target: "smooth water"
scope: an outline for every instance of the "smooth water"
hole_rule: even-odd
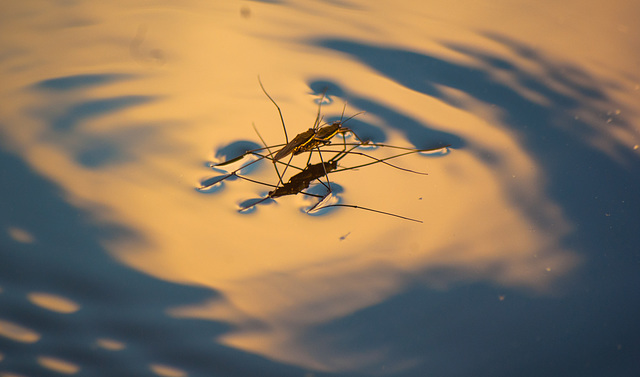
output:
[[[640,374],[640,293],[639,203],[640,161],[639,5],[633,1],[596,2],[468,1],[292,1],[110,1],[51,1],[3,2],[0,11],[0,376],[517,376],[634,376]],[[240,179],[226,179],[207,191],[196,189],[225,171],[209,167],[245,149],[262,147],[252,123],[270,146],[285,142],[278,111],[261,90],[257,77],[282,110],[289,138],[312,127],[325,88],[321,114],[329,122],[363,112],[344,124],[364,139],[409,148],[451,147],[434,154],[411,154],[392,161],[402,168],[429,173],[422,176],[380,164],[329,174],[338,202],[422,220],[418,223],[360,209],[341,207],[306,214],[316,199],[298,195],[268,200],[241,214],[238,205],[255,202],[272,188]],[[241,172],[254,180],[277,183],[272,164],[264,160]],[[388,147],[362,150],[381,159],[394,153]],[[339,162],[345,168],[368,158],[349,155]]]

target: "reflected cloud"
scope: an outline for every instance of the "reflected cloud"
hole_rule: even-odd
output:
[[[57,358],[46,356],[41,356],[37,358],[37,362],[43,367],[50,370],[63,374],[72,375],[77,373],[80,371],[80,367],[73,363]]]
[[[114,351],[120,351],[126,348],[126,344],[122,342],[116,340],[105,338],[101,338],[96,340],[95,344],[99,347],[107,350]]]
[[[312,78],[308,84],[312,91],[316,91],[321,87],[326,88],[329,96],[335,95],[340,98],[342,103],[348,104],[353,113],[362,112],[369,118],[373,117],[378,125],[370,124],[374,122],[364,122],[355,118],[348,121],[350,127],[362,138],[376,142],[386,142],[387,136],[383,130],[388,128],[399,130],[414,147],[420,149],[430,149],[450,145],[455,149],[465,147],[465,143],[460,134],[443,131],[390,107],[388,105],[344,89],[339,84],[328,79]],[[334,116],[327,118],[327,122],[340,119]]]
[[[163,377],[185,377],[189,374],[177,368],[161,364],[150,364],[150,370],[157,375]]]
[[[475,111],[473,106],[460,93],[504,110],[504,121],[507,126],[516,128],[527,135],[527,143],[536,142],[539,134],[548,136],[553,129],[557,139],[564,138],[558,132],[571,134],[620,162],[628,162],[635,159],[629,152],[633,144],[629,144],[637,135],[620,109],[611,109],[611,99],[605,91],[617,90],[615,84],[597,79],[581,68],[553,60],[542,53],[512,39],[490,32],[486,36],[512,50],[513,54],[536,68],[530,68],[484,50],[459,43],[443,43],[445,47],[472,58],[475,64],[462,64],[437,57],[392,47],[387,47],[348,40],[329,39],[316,41],[319,46],[347,54],[360,61],[401,85],[429,96],[440,99],[453,106]],[[615,125],[619,132],[611,133],[609,128],[601,128],[611,114],[616,114]],[[400,121],[388,123],[393,127],[404,127],[412,122]],[[416,136],[408,135],[409,140],[414,140]],[[547,143],[556,141],[551,138]],[[632,109],[624,110],[633,113]]]
[[[22,243],[29,244],[35,242],[35,237],[28,231],[22,228],[16,227],[9,227],[7,231],[10,237],[17,242]]]
[[[52,127],[54,131],[65,132],[73,131],[81,124],[89,119],[117,111],[121,111],[131,107],[152,101],[154,98],[150,96],[141,96],[131,95],[129,96],[122,96],[111,98],[98,99],[82,102],[74,105],[69,108],[52,122]]]
[[[155,139],[159,130],[175,125],[170,122],[119,124],[107,128],[91,126],[93,123],[114,113],[126,113],[159,100],[159,96],[145,95],[121,95],[103,98],[86,99],[91,90],[124,83],[141,77],[131,74],[104,73],[100,74],[66,76],[42,80],[32,85],[30,89],[39,96],[44,96],[52,100],[43,106],[35,106],[27,111],[35,117],[50,123],[50,127],[39,136],[41,140],[73,152],[73,158],[81,165],[87,168],[94,169],[114,164],[125,163],[140,157],[140,147]],[[169,144],[156,146],[168,150],[174,148]]]
[[[34,343],[40,340],[40,334],[30,329],[8,321],[0,319],[0,336],[16,341],[24,343]]]
[[[80,309],[80,305],[67,298],[56,295],[46,293],[38,292],[33,292],[28,294],[29,301],[38,306],[45,309],[60,313],[68,314],[76,312]]]
[[[97,86],[106,85],[120,81],[134,79],[133,75],[110,73],[106,74],[83,74],[52,78],[40,81],[33,85],[33,89],[40,90],[47,90],[63,92],[74,90],[82,90]]]

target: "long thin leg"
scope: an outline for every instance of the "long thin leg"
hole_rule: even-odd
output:
[[[331,184],[328,177],[328,172],[326,171],[324,161],[320,150],[320,146],[316,146],[317,151],[323,168],[326,181],[326,185],[320,180],[318,181],[326,187],[328,191],[327,196],[332,194]],[[344,144],[343,152],[346,151],[346,138],[343,133],[343,146]],[[316,124],[318,124],[320,114],[320,105],[318,110],[318,114],[316,118]],[[345,103],[341,117],[341,124],[346,108],[346,103]],[[324,98],[327,89],[325,88],[320,104],[321,105]],[[339,153],[333,157],[330,161],[331,161],[335,158],[341,154]],[[311,157],[311,152],[310,154],[309,161]],[[308,161],[307,165],[310,162]]]
[[[387,160],[393,159],[414,153],[427,152],[433,151],[446,148],[451,145],[430,149],[418,150],[409,150],[405,152],[392,156],[380,159],[374,157],[367,154],[361,152],[357,152],[349,151],[350,154],[354,154],[361,155],[368,158],[373,159],[374,161],[350,167],[346,169],[335,170],[335,172],[354,169],[369,166],[378,163],[382,163],[391,167],[401,170],[416,174],[424,175],[428,175],[428,173],[424,173],[400,167],[387,162]],[[398,147],[396,148],[407,150],[406,148]]]
[[[253,122],[252,124],[254,130],[265,147],[269,153],[269,156],[273,156],[273,154],[271,151],[270,147],[268,147],[265,141],[259,132],[257,128]],[[277,167],[276,161],[272,159],[274,168],[279,179],[280,184],[284,185],[284,183]]]
[[[289,166],[291,166],[291,162],[293,158],[293,154],[292,154],[289,159],[285,165],[285,168],[283,170],[282,176],[284,176]],[[281,181],[282,183],[282,180]]]
[[[327,195],[330,195],[332,192],[331,186],[326,169],[324,160],[323,160],[321,152],[319,147],[316,147],[322,167],[324,172],[324,176],[326,180],[326,184],[320,179],[317,180],[326,187],[328,191]],[[311,154],[313,152],[310,152],[310,156]]]
[[[320,206],[328,196],[330,194],[320,195],[300,191],[298,192],[303,194],[321,199],[306,212],[314,212],[322,208],[337,207],[345,207],[364,210],[415,222],[422,223],[422,221],[408,217],[395,214],[388,212],[370,208],[356,205],[336,203],[324,206]],[[350,149],[346,151],[346,143],[344,149],[344,150],[338,152],[329,162],[337,162],[346,156],[351,153],[360,153],[352,151],[359,146],[355,145]],[[241,212],[249,209],[271,198],[270,195],[241,208],[239,211]],[[255,183],[277,188],[279,186],[269,184],[238,175],[235,175],[239,178]],[[322,162],[325,177],[328,179],[328,173],[324,167],[326,163]],[[376,161],[365,165],[369,165],[380,162],[385,162],[381,159],[376,159]],[[400,155],[404,155],[410,153],[415,153],[415,151],[409,151]],[[346,168],[338,171],[350,170],[354,168]],[[398,155],[386,158],[388,159],[400,156]],[[322,183],[320,178],[316,179]],[[376,158],[369,156],[367,156],[374,159]]]
[[[345,204],[333,204],[325,206],[321,208],[338,207],[345,207],[365,210],[394,217],[419,223],[423,223],[423,221],[395,214],[388,212],[373,209],[365,207],[355,205]]]
[[[307,212],[313,211],[332,195],[332,191],[331,184],[328,177],[328,172],[326,168],[326,165],[322,158],[319,146],[317,149],[321,161],[321,165],[327,182],[326,184],[319,178],[316,179],[329,191],[324,195],[321,200],[311,207]],[[329,160],[330,163],[336,163],[346,156],[350,152],[358,146],[355,146],[348,151],[346,149],[346,144],[344,150],[338,153]]]
[[[239,213],[247,210],[267,200],[272,198],[271,196],[267,196],[256,201],[239,209]],[[324,198],[324,196],[319,195],[302,191],[298,192],[308,196],[311,196],[319,198]],[[271,185],[261,182],[253,180],[249,180],[256,183],[270,186],[274,187],[276,186]],[[246,177],[240,177],[244,179]]]
[[[289,141],[285,124],[282,113],[280,108],[272,97],[268,94],[263,85],[260,79],[260,76],[258,76],[259,85],[264,93],[274,105],[277,109],[280,117],[284,132],[286,142],[288,145]]]
[[[213,163],[208,166],[211,167],[219,167],[228,165],[236,162],[240,160],[246,156],[250,154],[254,154],[254,155],[258,154],[257,152],[263,151],[268,148],[259,148],[245,151],[244,153],[238,156],[222,162],[218,163]],[[278,145],[274,145],[270,147],[273,148],[279,147],[284,145],[285,144],[282,144]]]
[[[320,207],[322,208],[317,208],[320,203],[325,199],[326,199],[327,195],[319,195],[302,191],[299,192],[305,195],[320,198],[319,202],[307,211],[309,213],[314,212],[323,208],[336,207],[344,207],[364,210],[381,214],[419,223],[423,223],[423,221],[392,213],[361,206],[356,205],[344,204],[333,204]],[[271,198],[271,196],[267,196],[239,209],[239,213],[245,211]],[[276,188],[276,186],[241,176],[236,176],[239,178],[244,179],[251,182]]]
[[[234,177],[244,178],[237,174],[238,172],[247,167],[264,159],[268,159],[275,163],[286,165],[287,168],[291,167],[299,170],[303,170],[303,169],[291,164],[286,164],[280,161],[276,161],[268,155],[263,155],[252,151],[251,155],[252,154],[258,156],[258,159],[247,163],[243,165],[235,170],[227,174],[220,176],[207,179],[204,184],[197,188],[199,190],[203,190],[208,188],[231,177],[236,176]]]
[[[313,127],[305,132],[314,132],[308,136],[312,139],[314,137],[316,130],[319,126],[320,122],[322,121],[321,112],[322,103],[324,100],[326,92],[326,87],[323,92],[322,97],[320,100],[316,117]],[[311,159],[311,153],[308,159],[306,166],[310,165]],[[293,153],[288,162],[289,165],[293,158]],[[287,168],[283,170],[282,176],[284,176]],[[299,134],[294,140],[298,137],[303,134]],[[295,149],[291,151],[288,153],[292,153]],[[287,143],[288,145],[288,140]]]
[[[320,146],[317,146],[316,148],[322,164],[324,171],[327,184],[325,185],[320,179],[319,181],[326,187],[328,191],[328,195],[332,194],[331,184],[330,183],[326,169],[324,167],[324,163],[320,149]],[[343,132],[342,137],[343,135],[343,149],[342,151],[337,153],[330,161],[332,161],[342,154],[343,154],[338,160],[342,158],[346,152],[346,137]],[[344,111],[346,108],[346,104],[345,102],[345,106],[343,109],[343,114],[344,116]],[[351,149],[355,149],[355,146],[354,148]],[[342,115],[341,118],[342,120]]]
[[[406,152],[380,159],[365,153],[352,150],[362,145],[358,143],[345,143],[343,149],[338,151],[324,150],[326,152],[335,152],[337,153],[330,161],[336,160],[341,153],[342,155],[339,160],[348,154],[353,154],[360,155],[373,160],[373,161],[341,169],[333,170],[333,173],[360,168],[372,165],[378,163],[382,163],[393,168],[416,174],[429,175],[425,173],[403,168],[386,161],[414,153],[431,152],[450,147],[450,145],[428,149],[418,149],[382,144],[370,144],[374,146],[403,150]],[[242,166],[231,173],[221,176],[216,179],[209,178],[206,183],[197,189],[205,189],[233,176],[238,176],[237,172],[265,158],[272,160],[274,159],[268,155],[262,155],[256,151],[267,149],[261,148],[250,151],[240,157],[243,157],[247,154],[253,154],[258,156],[258,160],[252,161]],[[304,170],[294,165],[290,164],[291,160],[287,163],[276,161],[286,167],[284,168],[294,168],[300,170]],[[223,163],[227,164],[240,159],[239,157]],[[346,146],[352,146],[350,150],[345,150]],[[305,166],[310,165],[308,160]]]

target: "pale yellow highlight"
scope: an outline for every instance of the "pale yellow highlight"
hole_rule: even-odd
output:
[[[68,361],[57,358],[46,356],[41,356],[37,358],[38,364],[47,369],[63,374],[73,375],[80,371],[80,367],[77,365]]]
[[[41,338],[40,334],[30,329],[8,321],[0,319],[0,336],[16,341],[24,343],[33,343],[37,342]]]
[[[37,292],[32,292],[27,295],[27,297],[31,303],[45,309],[60,313],[70,314],[75,312],[80,309],[80,305],[69,299],[61,296],[47,293]]]
[[[150,364],[150,370],[159,376],[164,377],[185,377],[189,374],[177,368],[161,364]]]

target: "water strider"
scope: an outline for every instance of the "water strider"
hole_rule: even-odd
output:
[[[340,120],[321,126],[321,110],[322,100],[320,101],[313,127],[297,136],[289,143],[286,125],[280,107],[268,93],[258,76],[259,83],[263,92],[276,108],[279,114],[285,137],[287,143],[268,146],[254,125],[254,129],[265,147],[249,150],[238,156],[216,164],[212,164],[211,167],[223,167],[241,160],[248,155],[255,155],[258,159],[247,163],[229,174],[210,178],[204,181],[198,189],[202,190],[212,186],[228,178],[236,176],[239,171],[266,158],[272,161],[281,184],[285,185],[281,177],[284,176],[288,167],[295,167],[291,163],[291,158],[286,164],[279,161],[290,154],[296,155],[306,152],[310,152],[306,165],[310,164],[312,152],[317,151],[322,162],[320,147],[329,145],[333,137],[338,134],[343,134],[343,151],[347,150],[347,145],[385,147],[406,150],[410,153],[431,151],[429,150],[419,150],[363,141],[350,129],[342,125],[346,122],[361,113],[357,113],[344,121],[345,104]],[[362,152],[355,152],[353,147],[349,153],[364,156],[373,160],[373,164],[379,161],[394,168],[419,174],[426,174],[399,167],[384,161],[388,159],[381,160]],[[360,143],[346,144],[345,133],[351,132]],[[282,175],[277,168],[277,162],[285,166]],[[259,153],[265,150],[269,151],[266,155]],[[276,152],[271,152],[276,148],[281,148]],[[363,167],[372,163],[356,166]],[[404,154],[391,157],[393,158],[404,155]],[[323,92],[323,100],[326,93]]]
[[[350,204],[339,204],[323,205],[332,195],[332,189],[328,174],[369,166],[378,163],[382,163],[394,168],[413,173],[426,175],[427,174],[404,168],[391,164],[388,160],[414,153],[429,152],[449,147],[449,145],[430,149],[416,149],[383,144],[378,144],[362,140],[351,129],[344,127],[344,123],[359,114],[358,113],[344,120],[345,105],[340,120],[327,124],[322,124],[321,108],[325,92],[319,104],[313,127],[297,135],[290,142],[281,109],[265,89],[259,77],[257,78],[263,92],[275,106],[279,114],[285,137],[286,143],[272,146],[268,146],[254,125],[254,130],[265,147],[246,151],[242,155],[211,166],[222,167],[239,161],[247,155],[257,156],[257,160],[249,162],[229,173],[204,180],[198,189],[203,190],[232,177],[236,177],[255,183],[272,187],[266,197],[253,201],[247,205],[241,206],[240,211],[245,211],[267,200],[289,195],[303,194],[321,199],[306,212],[313,212],[322,208],[335,207],[346,207],[366,210],[418,222],[422,221],[386,212]],[[278,181],[275,185],[255,180],[239,173],[243,169],[266,158],[271,161],[278,177]],[[390,148],[404,150],[404,152],[385,158],[377,158],[366,153],[354,150],[362,146]],[[357,155],[373,160],[366,163],[338,169],[338,162],[349,155]],[[327,193],[323,195],[313,194],[305,191],[313,181],[318,181],[327,189]],[[310,153],[304,168],[296,166],[291,163],[294,156],[304,153]],[[343,136],[342,148],[340,150],[330,149],[331,139],[339,134]],[[285,175],[288,168],[300,170],[285,182]],[[345,133],[351,133],[359,141],[356,143],[347,143]],[[336,153],[330,160],[324,161],[322,153]],[[311,164],[312,155],[317,152],[320,163]],[[279,160],[291,155],[287,163]],[[279,164],[285,166],[281,174],[278,168]]]
[[[317,203],[307,210],[308,213],[316,211],[323,208],[336,207],[345,207],[364,210],[394,217],[406,220],[422,223],[423,221],[383,211],[361,206],[348,204],[334,204],[322,206],[322,204],[333,194],[329,183],[325,186],[328,190],[325,195],[321,195],[310,193],[303,191],[309,187],[312,181],[317,180],[324,185],[320,178],[324,176],[328,178],[329,173],[354,169],[353,167],[336,170],[338,165],[338,161],[348,155],[350,151],[341,151],[328,161],[314,164],[310,164],[302,171],[294,175],[282,186],[275,185],[273,190],[268,192],[267,196],[251,203],[240,208],[240,212],[245,211],[269,199],[273,199],[284,196],[302,194],[320,198]],[[264,183],[253,180],[249,180],[256,183],[264,184]],[[372,163],[384,162],[381,159]],[[352,149],[357,148],[356,144]],[[244,179],[245,177],[239,176]]]

